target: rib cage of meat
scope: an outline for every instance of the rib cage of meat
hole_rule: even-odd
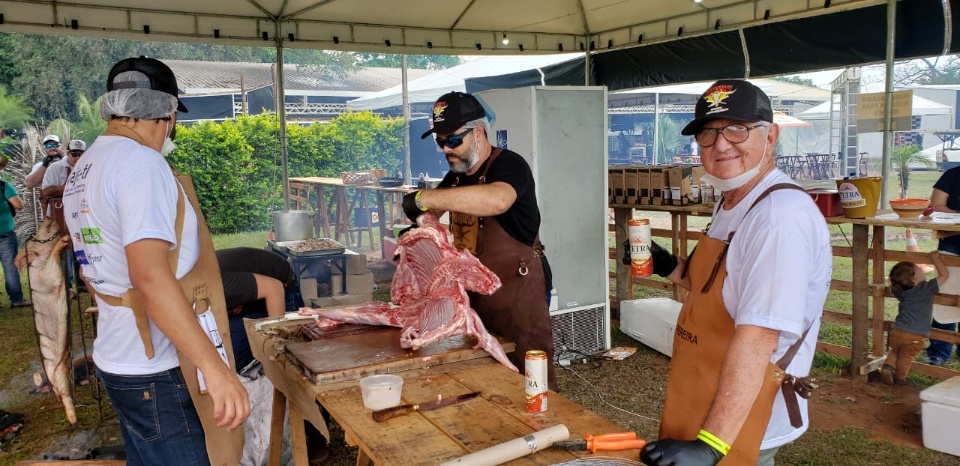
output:
[[[440,340],[464,334],[476,337],[478,341],[475,347],[484,349],[500,362],[513,370],[518,370],[507,358],[499,342],[485,328],[478,315],[470,306],[467,291],[490,295],[501,287],[500,279],[467,250],[459,251],[452,246],[447,230],[440,225],[432,214],[426,213],[418,221],[420,228],[415,228],[400,238],[398,250],[400,257],[391,286],[391,298],[394,303],[371,302],[359,305],[328,309],[302,309],[301,314],[315,314],[325,318],[354,324],[385,325],[401,328],[401,347],[415,350]]]

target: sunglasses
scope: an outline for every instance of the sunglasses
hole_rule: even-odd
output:
[[[44,144],[44,147],[48,149],[56,148],[60,147],[60,144],[58,143],[48,143]]]
[[[464,137],[470,133],[474,128],[466,128],[463,132],[456,134],[450,136],[444,139],[437,138],[436,141],[440,148],[446,147],[450,149],[453,149],[460,146],[464,141]]]
[[[79,157],[85,152],[81,151],[70,151],[69,154],[70,155],[74,157]]]

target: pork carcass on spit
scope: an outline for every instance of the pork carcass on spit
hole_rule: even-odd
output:
[[[451,245],[448,231],[428,212],[418,219],[419,226],[400,237],[397,251],[400,257],[391,286],[391,303],[371,302],[358,305],[327,309],[302,308],[300,313],[353,324],[384,325],[401,328],[401,347],[415,350],[440,340],[464,334],[476,337],[478,341],[475,348],[482,348],[504,365],[516,371],[516,367],[510,362],[498,341],[485,328],[478,315],[470,306],[467,291],[490,295],[500,288],[501,283],[498,277],[467,250],[459,251]]]
[[[77,419],[72,396],[73,374],[73,359],[70,352],[71,347],[65,280],[64,272],[61,265],[61,252],[69,243],[69,236],[61,236],[57,226],[52,218],[45,218],[36,233],[25,242],[25,255],[17,258],[18,267],[22,267],[25,260],[29,267],[29,279],[36,326],[44,371],[54,392],[63,405],[69,422],[75,424]]]

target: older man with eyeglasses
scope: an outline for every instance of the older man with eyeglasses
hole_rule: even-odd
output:
[[[59,136],[53,134],[49,134],[44,137],[42,143],[45,156],[42,160],[34,165],[24,181],[25,186],[29,188],[36,188],[41,186],[43,180],[48,167],[59,160],[63,159],[66,155],[61,145]]]
[[[641,450],[640,459],[649,466],[682,465],[686,466],[745,465],[773,466],[776,450],[799,437],[809,426],[806,401],[812,387],[804,380],[811,368],[824,303],[833,273],[830,239],[824,219],[808,194],[775,166],[773,154],[779,132],[767,94],[744,80],[722,80],[712,84],[695,105],[695,119],[682,130],[682,134],[695,136],[707,176],[700,178],[724,193],[714,209],[712,222],[687,260],[679,260],[655,244],[652,248],[654,271],[690,291],[678,318],[659,437]]]
[[[514,342],[517,348],[507,356],[514,365],[523,369],[526,350],[544,350],[549,361],[553,360],[554,347],[547,298],[552,287],[550,270],[539,238],[540,216],[531,169],[522,156],[506,149],[494,148],[489,141],[489,124],[484,108],[474,96],[460,92],[451,92],[440,97],[433,106],[432,129],[423,134],[422,139],[435,133],[437,142],[451,169],[436,188],[407,194],[403,200],[404,213],[413,221],[428,210],[438,218],[450,211],[451,230],[457,250],[467,249],[499,277],[503,285],[491,296],[471,295],[470,303],[488,330]],[[552,364],[548,364],[548,384],[551,389],[558,390]]]

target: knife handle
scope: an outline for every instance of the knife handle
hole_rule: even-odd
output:
[[[633,439],[631,440],[620,440],[598,441],[595,440],[587,441],[587,450],[588,450],[595,454],[598,450],[603,451],[616,451],[638,449],[643,448],[647,442],[642,439]]]
[[[419,410],[419,405],[415,404],[407,404],[405,405],[400,405],[395,407],[387,408],[373,412],[372,415],[373,419],[378,422],[383,422],[387,420],[408,414],[415,412]]]

